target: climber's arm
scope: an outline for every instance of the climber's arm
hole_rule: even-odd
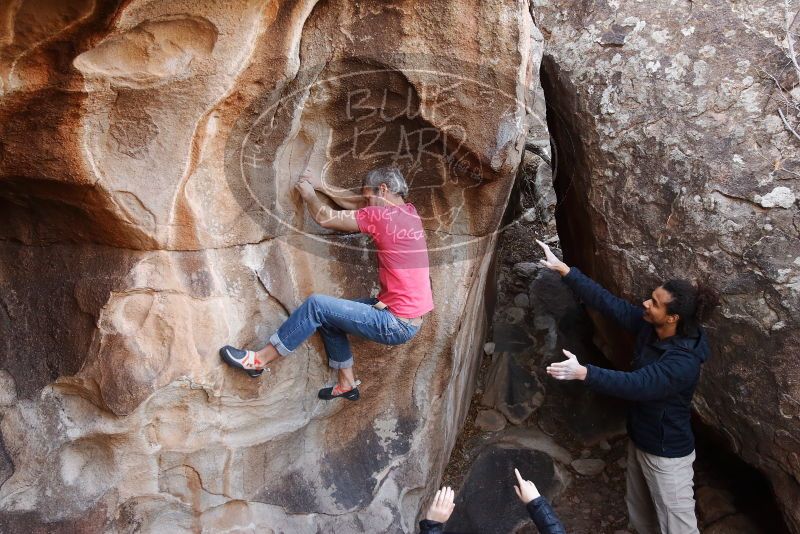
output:
[[[356,194],[347,189],[339,188],[325,182],[319,174],[306,169],[301,175],[299,179],[309,181],[314,189],[320,192],[329,198],[340,207],[345,210],[357,210],[365,205],[364,197],[360,194]]]
[[[356,220],[356,211],[352,210],[335,210],[323,203],[318,197],[312,184],[304,179],[300,179],[295,187],[307,205],[310,214],[318,224],[324,228],[344,232],[359,232],[359,228]]]

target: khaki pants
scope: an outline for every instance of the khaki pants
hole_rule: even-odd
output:
[[[627,469],[627,489],[626,502],[632,527],[640,534],[698,534],[693,491],[693,464],[695,457],[694,450],[690,455],[679,458],[669,458],[657,456],[643,452],[630,441],[628,450]]]

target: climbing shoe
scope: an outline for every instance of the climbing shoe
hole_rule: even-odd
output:
[[[244,370],[250,377],[255,378],[260,377],[265,369],[256,367],[262,365],[261,361],[257,359],[254,351],[242,350],[226,345],[219,350],[219,354],[224,362],[233,367]]]
[[[353,401],[359,400],[360,394],[357,386],[347,391],[342,391],[338,385],[331,387],[327,387],[319,390],[318,397],[323,400],[331,400],[337,398],[344,398]]]

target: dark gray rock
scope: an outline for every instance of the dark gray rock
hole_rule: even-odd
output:
[[[602,34],[598,39],[597,42],[604,46],[623,46],[628,35],[634,28],[634,25],[627,25],[625,26],[617,24],[612,24],[610,29]]]
[[[536,262],[521,262],[514,264],[513,269],[514,274],[522,277],[528,279],[533,277],[542,267]]]
[[[521,308],[529,308],[529,299],[528,295],[524,293],[521,293],[514,296],[514,303],[516,307]]]
[[[518,324],[524,321],[526,314],[526,310],[519,307],[513,306],[505,309],[506,318],[510,323],[514,324]]]
[[[532,346],[533,342],[523,325],[502,323],[494,324],[494,334],[493,338],[495,343],[494,353],[502,352],[519,353]]]
[[[703,530],[704,534],[760,534],[764,531],[750,519],[746,516],[741,514],[736,514],[725,518],[710,525]]]
[[[551,167],[545,164],[538,166],[534,181],[534,189],[537,214],[542,222],[549,225],[547,228],[555,232],[555,227],[551,225],[555,220],[555,211],[557,202],[557,198],[553,186],[553,176]]]
[[[530,521],[525,507],[516,495],[513,487],[516,482],[514,468],[518,469],[522,476],[533,481],[543,496],[553,499],[562,488],[553,460],[543,452],[516,448],[506,448],[496,445],[485,449],[475,461],[466,477],[462,490],[457,494],[455,512],[446,525],[446,530],[452,532],[510,532],[526,521]]]
[[[733,503],[735,499],[730,492],[709,486],[702,486],[695,489],[695,496],[697,504],[698,516],[700,522],[704,527],[725,517],[736,514],[737,510]]]
[[[499,353],[487,373],[484,393],[481,401],[484,405],[493,407],[502,413],[512,424],[520,424],[528,418],[543,402],[544,390],[536,375],[529,367],[530,359],[522,355]]]
[[[595,394],[581,384],[560,382],[549,378],[546,384],[549,393],[539,411],[539,424],[547,433],[559,433],[566,432],[585,446],[591,447],[605,440],[625,434],[625,420],[626,406],[624,402],[608,397]]]

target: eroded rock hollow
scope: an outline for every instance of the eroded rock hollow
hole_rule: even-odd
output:
[[[507,0],[484,2],[351,2],[345,1],[73,2],[6,2],[0,8],[0,302],[2,440],[0,448],[0,525],[4,531],[35,528],[122,532],[231,531],[241,528],[298,532],[411,531],[421,501],[432,492],[465,414],[486,323],[482,300],[498,227],[521,156],[542,41],[525,3]],[[334,236],[315,225],[291,190],[292,181],[308,165],[336,187],[355,187],[372,166],[394,162],[404,169],[428,234],[436,310],[411,344],[392,348],[357,342],[354,346],[364,393],[359,404],[322,404],[314,393],[329,377],[321,341],[315,338],[259,381],[222,366],[216,351],[223,343],[256,346],[312,291],[357,298],[375,290],[375,258],[359,236]]]

